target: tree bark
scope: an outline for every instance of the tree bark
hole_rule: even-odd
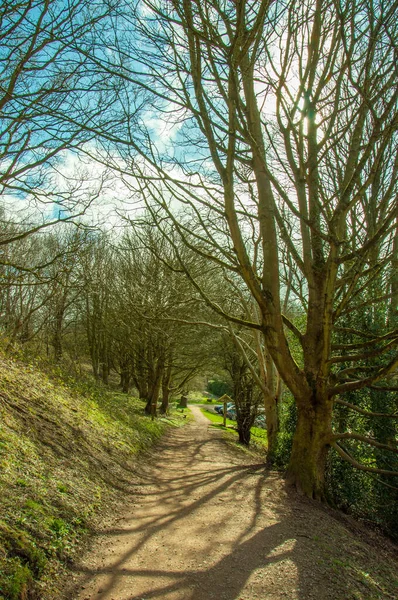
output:
[[[251,437],[251,427],[253,423],[253,419],[251,415],[250,406],[242,406],[237,412],[237,421],[239,441],[242,445],[249,446]]]
[[[170,391],[171,369],[171,363],[168,367],[166,372],[163,377],[162,382],[162,402],[160,408],[160,414],[167,414],[169,406]]]
[[[121,376],[120,385],[123,393],[127,394],[129,392],[130,382],[130,374],[128,369],[122,369],[121,372]]]
[[[274,461],[277,442],[278,438],[279,428],[278,399],[275,395],[274,397],[267,397],[264,402],[267,433],[267,464],[272,465]]]
[[[169,404],[170,392],[168,388],[163,387],[162,392],[162,400],[161,404],[160,409],[159,408],[161,414],[167,414],[169,406]]]
[[[149,395],[147,403],[145,407],[145,412],[153,418],[157,416],[157,406],[161,385],[163,375],[164,367],[164,362],[162,359],[158,359],[155,371],[155,377],[150,395]]]
[[[293,445],[286,476],[287,483],[296,487],[300,492],[313,499],[324,500],[324,481],[326,461],[329,448],[332,441],[332,431],[331,427],[333,402],[329,399],[322,399],[314,397],[311,401],[305,404],[298,404],[298,417],[296,429],[293,440]]]

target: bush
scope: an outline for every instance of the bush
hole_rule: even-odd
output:
[[[231,383],[221,379],[215,378],[216,379],[209,380],[207,386],[207,391],[212,394],[219,397],[225,394],[232,395],[232,387]]]

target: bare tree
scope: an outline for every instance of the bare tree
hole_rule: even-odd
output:
[[[173,229],[188,247],[243,279],[259,310],[260,322],[227,314],[217,302],[206,299],[216,312],[248,327],[262,331],[271,359],[296,400],[298,418],[287,478],[310,497],[322,498],[324,494],[324,469],[329,448],[333,446],[343,457],[350,459],[340,443],[352,434],[332,431],[333,405],[344,393],[380,384],[395,372],[397,333],[385,320],[376,333],[361,329],[353,331],[353,343],[339,344],[338,333],[345,330],[344,316],[363,310],[363,306],[382,307],[389,301],[391,288],[390,265],[394,255],[397,207],[397,115],[396,56],[397,48],[396,1],[371,5],[361,0],[338,2],[331,0],[275,2],[176,1],[141,2],[135,15],[135,40],[121,40],[114,52],[123,52],[122,74],[127,98],[130,84],[139,84],[153,95],[148,116],[157,120],[158,130],[169,131],[169,144],[149,125],[138,141],[129,132],[120,141],[124,163],[118,163],[119,171],[132,164],[138,180],[129,184],[146,199],[148,208],[166,237]],[[283,300],[288,285],[291,303],[301,306],[306,318],[302,329],[288,318]],[[291,334],[301,349],[302,366],[293,358]],[[290,264],[289,277],[284,277],[283,260]],[[199,289],[200,285],[186,267],[190,280]]]
[[[98,43],[113,9],[110,2],[91,3],[86,0],[73,0],[67,4],[58,0],[11,1],[2,3],[0,10],[0,191],[3,207],[9,207],[5,214],[6,222],[14,221],[16,228],[3,229],[0,236],[0,247],[60,221],[67,221],[81,215],[101,190],[101,174],[94,177],[85,169],[75,150],[91,141],[93,134],[88,127],[92,119],[101,115],[114,99],[111,92],[104,96],[102,77],[91,69],[86,53]]]
[[[167,412],[170,394],[176,394],[186,388],[190,381],[208,365],[211,360],[212,332],[202,325],[195,324],[195,317],[204,312],[202,303],[192,291],[190,285],[172,253],[173,249],[156,230],[147,226],[134,228],[134,233],[126,235],[119,245],[117,253],[119,263],[117,269],[120,279],[118,298],[114,301],[120,325],[120,339],[124,338],[125,342],[126,355],[131,357],[130,369],[131,377],[143,398],[147,400],[146,412],[156,411],[158,400],[162,393],[161,412]],[[130,334],[125,337],[125,332],[130,323]]]

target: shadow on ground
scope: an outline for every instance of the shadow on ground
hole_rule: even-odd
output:
[[[263,464],[252,464],[227,447],[219,433],[199,422],[174,432],[158,449],[149,466],[142,464],[139,475],[141,483],[133,500],[133,505],[118,526],[99,532],[94,553],[87,555],[81,564],[74,567],[79,574],[78,585],[71,597],[81,600],[96,598],[100,600],[243,600],[287,598],[291,600],[318,599],[343,600],[369,598],[394,598],[377,581],[372,585],[358,574],[358,565],[367,560],[367,549],[356,542],[345,528],[337,523],[321,508],[286,492],[278,474],[266,472]]]

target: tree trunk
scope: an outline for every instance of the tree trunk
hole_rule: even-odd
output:
[[[239,397],[239,393],[235,397],[235,402],[237,417],[237,425],[239,440],[239,442],[247,446],[249,445],[251,437],[251,431],[250,431],[254,421],[251,402],[252,396],[246,387],[246,398]]]
[[[239,442],[245,446],[249,446],[251,437],[251,430],[252,420],[250,414],[246,415],[241,415],[237,422],[238,428]]]
[[[397,228],[394,237],[392,255],[391,269],[390,282],[390,290],[391,296],[389,308],[388,313],[388,322],[390,329],[395,329],[398,324],[398,218],[397,216],[396,225]]]
[[[94,352],[92,355],[92,363],[93,373],[95,380],[98,380],[99,378],[99,363],[97,355]]]
[[[163,360],[159,359],[155,371],[155,377],[150,395],[149,396],[148,401],[145,408],[145,412],[151,415],[153,418],[157,416],[157,405],[162,379],[163,374],[164,366]]]
[[[168,389],[166,393],[165,392],[163,389],[162,402],[162,403],[160,406],[160,414],[163,415],[167,414],[167,412],[169,409],[169,403],[170,393]]]
[[[163,387],[162,392],[162,402],[160,408],[160,413],[163,414],[167,414],[168,410],[169,404],[170,391],[169,391],[168,387]]]
[[[101,366],[102,376],[102,380],[105,385],[107,385],[109,384],[109,380],[110,368],[108,361],[106,359],[102,362]]]
[[[143,377],[139,376],[133,372],[133,380],[136,388],[137,388],[139,395],[139,399],[145,401],[143,400],[147,401],[149,397],[149,392],[147,379]]]
[[[59,323],[57,320],[56,326],[53,337],[54,360],[57,363],[61,362],[63,353],[62,340],[62,322],[60,319]]]
[[[256,349],[261,379],[263,384],[261,387],[263,395],[263,400],[267,431],[267,466],[271,466],[274,461],[279,431],[279,400],[281,393],[281,380],[269,352],[264,348],[262,343],[263,339],[259,331],[256,334]],[[257,309],[255,314],[258,315]]]
[[[291,455],[286,475],[287,483],[295,486],[301,493],[318,500],[324,500],[324,480],[326,461],[332,437],[332,408],[333,404],[330,399],[314,398],[311,403],[303,404],[298,404],[298,417]]]
[[[123,393],[127,394],[129,392],[130,382],[130,374],[128,369],[122,369],[121,374],[120,385]]]
[[[278,398],[279,397],[270,397],[264,402],[265,410],[265,417],[267,432],[267,465],[272,465],[274,461],[277,442],[278,438],[279,430]]]
[[[172,369],[170,363],[165,373],[162,380],[162,401],[160,409],[160,414],[165,414],[168,412],[170,393],[170,387],[171,373]]]

